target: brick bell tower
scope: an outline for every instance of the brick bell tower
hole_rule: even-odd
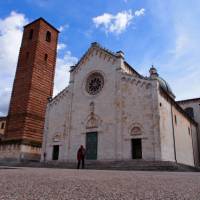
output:
[[[39,159],[41,147],[45,113],[48,98],[52,96],[53,92],[53,86],[55,69],[58,35],[59,31],[42,18],[40,18],[25,26],[21,45],[15,77],[13,87],[6,127],[5,138],[1,144],[1,147],[3,144],[4,153],[0,152],[0,157],[21,160],[35,160]],[[9,154],[7,150],[11,150]]]

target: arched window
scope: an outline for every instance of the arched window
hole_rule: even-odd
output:
[[[194,118],[194,112],[192,107],[188,107],[184,109],[186,110],[185,111],[187,114],[188,115],[192,118]]]
[[[136,126],[134,126],[131,130],[131,134],[132,136],[137,135],[141,135],[142,133],[142,131],[140,127]]]
[[[32,40],[33,36],[33,29],[31,29],[29,33],[29,39]]]
[[[51,34],[48,30],[46,33],[46,40],[47,42],[51,42]]]

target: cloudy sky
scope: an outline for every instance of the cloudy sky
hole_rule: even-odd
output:
[[[69,78],[69,66],[77,62],[90,45],[90,43],[96,41],[107,48],[113,51],[123,50],[126,59],[137,71],[146,76],[151,65],[156,66],[160,75],[169,82],[177,100],[198,97],[200,96],[200,27],[199,23],[200,15],[200,0],[94,0],[87,0],[81,1],[67,0],[0,0],[0,115],[6,115],[10,98],[20,44],[24,25],[40,17],[44,18],[56,27],[61,31],[59,38],[58,53],[54,92],[54,95],[67,86]]]

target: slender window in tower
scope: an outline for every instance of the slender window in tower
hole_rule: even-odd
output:
[[[29,40],[32,40],[33,36],[33,29],[31,29],[29,33]]]
[[[48,30],[46,33],[46,40],[47,42],[51,42],[51,34]]]
[[[48,54],[45,54],[44,59],[45,62],[47,62],[48,58]]]

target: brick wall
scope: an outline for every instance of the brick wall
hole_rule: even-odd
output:
[[[48,97],[52,96],[53,90],[53,83],[55,71],[56,54],[58,35],[58,31],[44,20],[40,18],[24,27],[24,31],[21,45],[13,88],[10,104],[8,117],[5,135],[5,140],[13,140],[24,139],[37,142],[42,142],[42,137],[45,111]],[[51,42],[46,41],[46,34],[48,30],[51,34]],[[30,33],[33,29],[32,39],[30,39]]]

